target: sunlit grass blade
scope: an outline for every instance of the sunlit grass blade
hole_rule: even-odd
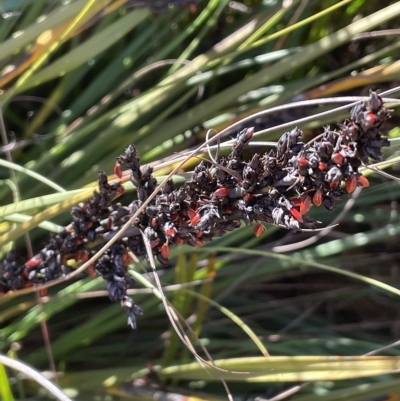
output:
[[[293,72],[293,68],[298,68],[308,63],[331,50],[351,40],[354,35],[374,27],[385,21],[389,21],[393,18],[400,14],[400,2],[380,10],[373,14],[351,24],[347,27],[321,39],[317,42],[304,47],[300,53],[286,57],[273,65],[267,68],[268,73],[262,70],[245,80],[233,85],[195,106],[188,112],[182,114],[170,120],[162,126],[163,135],[172,135],[177,132],[182,132],[194,125],[199,121],[205,120],[215,113],[215,105],[218,105],[219,110],[231,104],[233,100],[244,94],[261,86],[267,85],[287,73]]]
[[[11,388],[7,373],[4,365],[0,363],[0,391],[1,399],[5,401],[14,401],[14,399]]]
[[[18,90],[25,90],[59,76],[61,72],[64,74],[76,68],[86,62],[95,57],[101,52],[113,45],[119,39],[148,17],[148,10],[135,10],[117,21],[70,52],[65,56],[60,58],[51,65],[38,72],[28,81],[18,88]]]
[[[10,367],[22,373],[26,376],[36,381],[43,387],[47,389],[50,393],[56,397],[61,401],[71,401],[61,390],[42,375],[36,370],[26,364],[8,357],[0,354],[0,363]],[[12,395],[8,400],[13,401]]]
[[[342,357],[299,357],[271,357],[266,359],[259,357],[236,358],[214,361],[218,366],[226,369],[238,371],[245,370],[249,372],[248,374],[223,373],[223,377],[229,381],[239,381],[256,383],[281,381],[286,382],[323,380],[343,380],[360,377],[367,377],[392,373],[399,369],[400,357],[368,357],[364,356]],[[160,369],[160,377],[175,378],[182,380],[214,380],[208,367],[204,368],[195,363],[168,367]]]
[[[65,211],[69,210],[78,203],[88,199],[92,196],[94,190],[87,190],[68,199],[58,204],[52,206],[48,208],[44,211],[37,214],[31,219],[27,222],[23,223],[16,228],[0,236],[0,247],[7,243],[15,240],[38,225],[40,223],[44,221],[49,220],[54,217]]]

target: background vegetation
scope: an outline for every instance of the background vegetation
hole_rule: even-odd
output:
[[[220,131],[247,116],[298,100],[312,100],[334,95],[367,95],[369,89],[389,89],[399,85],[399,55],[398,23],[400,2],[359,0],[329,1],[218,1],[180,2],[112,0],[7,0],[0,2],[0,94],[2,139],[0,177],[0,243],[3,253],[15,246],[21,261],[28,258],[30,246],[37,252],[51,232],[70,222],[69,207],[91,196],[99,169],[111,175],[116,158],[130,142],[136,144],[143,163],[162,165],[156,172],[161,177],[174,167],[173,155],[203,143],[208,129]],[[362,355],[374,352],[382,356],[398,357],[399,318],[398,203],[400,188],[395,179],[370,171],[371,187],[348,197],[330,214],[320,208],[310,213],[325,226],[341,223],[325,233],[294,234],[271,226],[257,239],[251,226],[244,227],[200,249],[173,248],[170,268],[159,268],[159,275],[167,298],[192,329],[186,333],[194,342],[196,351],[207,359],[193,334],[228,373],[204,368],[196,362],[172,330],[147,263],[132,264],[132,274],[139,282],[132,294],[145,311],[136,331],[130,331],[119,305],[109,303],[103,280],[87,278],[49,288],[48,294],[17,294],[0,299],[1,351],[43,370],[54,369],[64,374],[57,380],[79,401],[108,393],[136,400],[156,399],[155,391],[192,395],[192,399],[219,400],[228,397],[220,379],[224,377],[233,396],[242,400],[260,397],[269,399],[291,388],[293,400],[359,400],[400,395],[400,382],[395,374],[400,360]],[[306,142],[322,131],[322,125],[339,123],[349,111],[334,111],[335,103],[317,105],[311,102],[308,107],[277,108],[273,113],[257,115],[246,124],[264,132],[256,141],[276,141],[283,131],[298,125],[304,132]],[[3,399],[14,399],[6,390],[8,379],[15,398],[43,397],[35,385],[19,378],[12,371],[0,371]],[[388,128],[392,144],[384,156],[392,162],[384,166],[389,174],[397,176],[397,110]],[[135,196],[132,185],[126,184],[127,193],[120,201],[128,203]],[[186,162],[184,171],[190,171],[199,159]],[[234,125],[227,133],[234,137],[241,125]],[[313,116],[325,110],[333,111],[323,116]],[[250,151],[266,151],[264,145]],[[247,376],[232,371],[252,372]],[[296,120],[311,116],[306,122]]]

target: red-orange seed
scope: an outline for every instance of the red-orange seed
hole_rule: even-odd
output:
[[[176,239],[176,243],[179,245],[181,245],[185,242],[184,241],[181,237],[177,237]]]
[[[321,162],[319,162],[318,166],[319,170],[324,171],[327,169],[327,165],[325,163]]]
[[[86,262],[89,258],[89,253],[86,251],[79,251],[77,254],[75,259],[79,261]]]
[[[124,253],[123,255],[122,253],[122,258],[124,266],[125,266],[129,265],[132,261],[132,259],[128,254]]]
[[[372,127],[376,122],[377,121],[377,117],[375,113],[371,112],[370,112],[366,114],[365,119],[366,124],[367,122],[368,127]]]
[[[92,265],[88,267],[87,271],[90,277],[95,278],[96,276],[96,274],[95,269],[93,265]]]
[[[311,199],[307,194],[302,200],[301,204],[300,205],[300,214],[302,215],[306,214],[309,210],[311,206]]]
[[[357,176],[357,182],[360,187],[369,187],[369,182],[367,178],[363,176],[359,176],[358,178]]]
[[[224,197],[228,195],[230,191],[230,189],[225,187],[223,187],[218,189],[214,192],[214,196],[217,197]]]
[[[28,260],[25,264],[30,268],[34,268],[39,265],[40,261],[40,259],[38,258],[32,258]]]
[[[295,208],[291,208],[290,212],[294,218],[298,221],[302,223],[303,221],[303,219],[299,211]]]
[[[169,257],[170,251],[169,246],[165,243],[164,243],[161,248],[161,255],[165,258],[167,259]]]
[[[343,164],[344,160],[344,158],[342,154],[338,152],[332,154],[331,159],[334,163],[341,165]]]
[[[257,223],[254,227],[254,229],[253,230],[256,237],[259,237],[265,229],[264,225],[261,223]]]
[[[187,210],[187,214],[189,218],[190,219],[191,219],[196,215],[196,211],[190,208]]]
[[[252,201],[250,200],[254,199],[254,195],[252,194],[247,193],[243,195],[243,197],[245,201]]]
[[[121,167],[119,163],[116,163],[115,167],[114,168],[114,172],[117,177],[121,179],[122,177],[122,171]]]
[[[298,160],[298,167],[308,167],[308,163],[307,159],[303,158],[305,157],[300,157]]]
[[[173,227],[168,229],[164,232],[169,236],[174,236],[176,233],[176,229]]]
[[[352,193],[355,189],[357,185],[357,180],[355,176],[353,175],[351,175],[346,178],[346,189],[348,193]]]
[[[314,205],[319,206],[322,204],[322,194],[320,190],[318,188],[313,196],[312,200],[314,204]]]
[[[191,225],[194,226],[198,223],[201,217],[199,214],[196,214],[191,220]]]

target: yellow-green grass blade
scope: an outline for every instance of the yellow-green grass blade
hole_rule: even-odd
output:
[[[3,364],[0,364],[0,395],[1,400],[6,401],[14,401],[14,399],[10,385],[10,382],[9,382],[7,373]]]
[[[54,63],[40,71],[18,88],[19,91],[28,89],[60,76],[80,66],[111,46],[149,16],[149,9],[141,9],[132,11],[83,43],[65,55],[56,60]]]
[[[24,200],[6,205],[0,207],[0,219],[6,216],[11,214],[16,213],[26,212],[30,210],[40,209],[60,203],[64,201],[72,198],[77,195],[88,192],[88,190],[84,188],[80,189],[64,192],[55,194],[45,195],[38,197]]]
[[[106,6],[112,0],[89,0],[74,18],[69,21],[67,21],[65,25],[61,25],[52,31],[47,31],[37,40],[36,45],[33,49],[32,54],[28,54],[27,60],[9,73],[15,75],[21,73],[16,83],[3,95],[2,103],[5,104],[27,83],[32,83],[32,77],[61,45],[65,41],[77,30],[95,14],[99,11],[99,5]],[[9,75],[4,77],[6,83],[14,77]]]
[[[36,22],[28,27],[19,35],[11,38],[0,44],[0,61],[12,55],[23,47],[28,45],[42,33],[55,27],[78,14],[87,3],[87,0],[79,0],[72,3],[68,3],[57,8],[39,21],[41,22]],[[98,1],[98,7],[103,7],[108,1]]]
[[[4,215],[4,220],[7,221],[15,223],[22,223],[30,221],[33,217],[31,216],[18,213],[12,213],[14,214],[9,214],[5,216]],[[51,232],[58,233],[59,233],[63,227],[49,221],[44,221],[40,223],[36,226],[38,227]],[[4,223],[0,223],[1,230],[3,227]]]
[[[33,218],[26,222],[21,224],[16,228],[0,236],[0,247],[10,242],[14,241],[18,238],[32,229],[38,226],[38,224],[50,219],[66,211],[70,210],[73,206],[90,198],[93,194],[93,190],[88,190],[76,195],[71,198],[60,203],[52,206],[41,212],[35,215]]]
[[[352,378],[361,378],[393,373],[400,369],[400,357],[360,356],[345,357],[335,356],[305,356],[287,357],[273,356],[269,358],[259,357],[235,358],[214,361],[217,367],[231,371],[241,371],[249,373],[238,374],[229,372],[221,372],[223,378],[228,381],[251,382],[255,383],[272,382],[290,382],[324,380],[344,380]],[[161,377],[170,379],[174,378],[182,380],[203,380],[212,381],[220,379],[209,366],[203,367],[196,363],[187,364],[162,368],[159,372]]]
[[[0,166],[1,166],[21,172],[54,189],[59,192],[65,192],[66,190],[57,184],[43,176],[43,175],[37,173],[28,168],[23,167],[18,165],[18,164],[1,159],[0,160]]]
[[[208,119],[218,111],[230,105],[233,100],[237,99],[242,95],[250,91],[273,82],[288,73],[292,73],[298,68],[312,61],[343,44],[349,42],[357,34],[373,28],[400,15],[400,1],[396,3],[378,11],[351,24],[345,28],[325,37],[314,43],[303,47],[301,51],[293,55],[288,56],[264,70],[258,72],[246,79],[223,90],[187,111],[163,124],[162,129],[157,130],[152,134],[157,135],[161,134],[173,136],[177,133],[182,132],[199,122]],[[167,92],[169,88],[164,88],[164,94],[158,93],[159,101]]]

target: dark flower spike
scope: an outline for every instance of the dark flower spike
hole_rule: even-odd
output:
[[[380,129],[392,113],[383,106],[382,100],[375,92],[371,92],[370,100],[353,108],[350,118],[335,132],[326,126],[322,135],[306,144],[301,141],[302,132],[297,128],[283,134],[277,144],[277,151],[253,155],[249,161],[244,161],[243,152],[253,136],[254,128],[245,128],[238,135],[233,144],[231,154],[209,162],[202,160],[181,188],[175,189],[172,181],[168,181],[160,192],[155,195],[126,231],[89,269],[89,274],[105,278],[111,301],[120,301],[128,316],[128,324],[136,329],[136,319],[144,312],[126,293],[135,283],[126,270],[131,260],[129,253],[153,260],[153,254],[161,264],[167,265],[171,245],[201,246],[209,241],[239,227],[241,223],[254,224],[254,232],[257,237],[264,231],[264,223],[276,224],[295,231],[316,230],[318,223],[306,215],[312,204],[332,210],[343,194],[342,185],[349,194],[357,187],[367,187],[370,183],[358,170],[362,163],[369,164],[369,159],[382,160],[381,148],[389,145],[389,141],[381,136]],[[72,222],[58,234],[53,236],[45,247],[36,255],[23,264],[17,263],[14,252],[9,252],[0,264],[0,294],[48,282],[64,276],[88,260],[108,241],[117,235],[144,202],[149,200],[157,185],[152,168],[140,165],[140,159],[134,146],[129,144],[124,155],[118,156],[114,172],[119,179],[110,183],[105,172],[99,172],[98,178],[99,188],[87,202],[71,209]],[[130,170],[130,179],[137,189],[137,198],[126,206],[111,201],[121,192],[122,169]]]

